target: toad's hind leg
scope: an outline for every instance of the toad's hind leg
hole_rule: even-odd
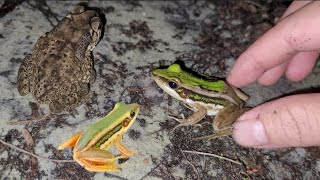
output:
[[[232,134],[233,128],[233,123],[244,113],[250,109],[251,108],[243,108],[235,106],[228,106],[219,111],[219,112],[215,117],[213,121],[213,127],[214,131],[216,132],[210,135],[195,138],[192,140],[198,140],[207,139],[207,140],[225,136],[228,136]]]
[[[63,95],[54,100],[50,102],[49,107],[52,112],[58,112],[68,111],[72,110],[80,105],[90,101],[92,98],[92,93],[88,92],[90,90],[86,87],[88,87],[88,84],[84,84],[87,86],[81,91],[82,90],[71,92],[68,94]]]
[[[30,91],[30,85],[31,75],[33,67],[32,64],[32,60],[31,55],[27,55],[24,59],[22,63],[19,68],[18,73],[17,85],[19,93],[19,94],[23,96],[29,93]]]

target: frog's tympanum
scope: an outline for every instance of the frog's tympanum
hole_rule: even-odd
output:
[[[195,139],[209,138],[209,139],[221,136],[230,135],[232,132],[232,125],[238,117],[242,115],[242,114],[249,109],[244,107],[244,101],[250,98],[238,89],[230,85],[225,80],[212,80],[214,81],[205,80],[183,70],[181,68],[178,64],[174,64],[165,69],[157,69],[152,71],[152,77],[158,85],[161,88],[170,95],[180,101],[190,109],[194,111],[192,115],[185,119],[184,116],[182,119],[174,118],[181,123],[174,128],[174,129],[181,126],[193,125],[200,121],[207,115],[215,115],[213,123],[213,128],[216,132],[215,134]]]
[[[119,170],[120,166],[124,163],[117,164],[117,160],[127,158],[137,152],[127,149],[121,142],[124,133],[128,130],[135,120],[138,114],[139,110],[139,104],[126,104],[121,102],[116,104],[113,110],[107,115],[103,118],[97,122],[91,125],[83,132],[79,132],[58,147],[59,150],[70,147],[74,147],[73,154],[73,159],[86,169],[90,171],[98,172],[113,171]],[[122,155],[115,157],[108,149],[114,145],[120,151]]]
[[[90,100],[89,85],[95,81],[95,71],[93,66],[92,51],[99,41],[101,36],[101,19],[96,11],[92,10],[87,10],[83,5],[78,5],[49,32],[40,37],[33,48],[31,55],[27,55],[24,59],[19,69],[17,82],[18,90],[21,95],[25,95],[31,93],[39,103],[49,104],[49,107],[52,112],[58,112],[67,111],[80,105]]]

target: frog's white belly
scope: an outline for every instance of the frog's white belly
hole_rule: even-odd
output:
[[[207,115],[212,116],[216,115],[220,110],[224,108],[224,106],[218,104],[214,104],[206,103],[198,101],[194,101],[190,99],[186,99],[186,105],[187,103],[190,107],[194,107],[194,103],[195,105],[196,103],[201,105],[201,106],[206,108],[207,110]]]

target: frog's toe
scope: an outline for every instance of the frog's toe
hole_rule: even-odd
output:
[[[168,118],[173,119],[178,122],[181,123],[183,123],[185,121],[185,117],[184,114],[181,113],[180,116],[182,117],[180,118],[170,115],[169,114]]]
[[[133,155],[136,154],[138,154],[138,151],[132,150],[127,150],[125,154],[121,154],[121,155],[116,157],[116,159],[123,159],[128,158]]]
[[[119,165],[105,165],[91,166],[91,165],[89,166],[83,167],[89,171],[94,172],[101,172],[116,171],[121,172],[121,169]]]

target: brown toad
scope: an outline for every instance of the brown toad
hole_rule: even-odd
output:
[[[90,99],[90,92],[89,88],[91,83],[95,82],[95,71],[93,66],[92,51],[101,38],[101,19],[96,11],[92,10],[87,10],[83,5],[78,5],[49,32],[40,37],[33,48],[31,55],[26,56],[19,68],[17,84],[20,95],[26,95],[30,92],[39,103],[49,104],[50,112],[58,112],[67,111],[76,107],[86,102]]]

